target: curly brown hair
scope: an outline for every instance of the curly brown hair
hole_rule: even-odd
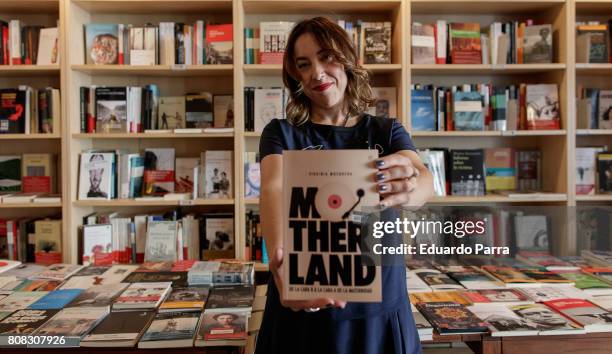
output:
[[[336,61],[343,65],[347,78],[347,85],[345,93],[345,102],[347,106],[349,116],[360,114],[375,102],[369,81],[370,75],[368,71],[359,65],[357,53],[351,40],[344,29],[326,17],[314,17],[314,18],[302,20],[294,26],[288,38],[283,60],[283,81],[289,92],[289,97],[286,109],[287,119],[297,127],[310,119],[310,99],[304,94],[299,78],[300,78],[295,61],[295,43],[300,36],[309,32],[315,39],[321,48],[330,51]]]

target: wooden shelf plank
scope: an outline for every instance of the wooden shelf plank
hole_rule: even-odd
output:
[[[174,0],[170,1],[148,0],[73,0],[71,1],[88,12],[99,13],[145,14],[179,14],[192,13],[231,12],[232,6],[232,0]]]
[[[145,76],[161,76],[165,77],[170,76],[182,77],[205,76],[231,76],[233,73],[233,64],[197,65],[153,65],[149,66],[145,65],[93,65],[72,65],[72,70],[95,76],[107,76],[111,75],[122,76],[130,76],[134,75]]]
[[[576,70],[577,75],[595,75],[608,74],[612,74],[612,63],[575,63]],[[612,13],[612,3],[609,3],[610,10]]]
[[[434,197],[427,202],[431,204],[464,204],[466,203],[471,204],[494,203],[526,203],[549,202],[560,202],[567,201],[567,196],[564,194],[552,194],[546,197],[545,193],[532,196],[526,194],[525,196],[515,197],[511,197],[500,195],[470,196],[456,196]]]
[[[554,63],[550,64],[498,64],[494,65],[490,64],[411,64],[409,67],[413,75],[462,75],[485,74],[518,74],[541,73],[563,70],[567,67],[564,63]]]
[[[58,134],[0,134],[0,140],[46,140],[59,139],[62,137]]]
[[[612,0],[575,0],[576,12],[577,15],[599,15],[608,14],[612,13]]]
[[[21,76],[43,76],[60,75],[60,69],[59,65],[0,65],[0,76],[8,76],[12,77]]]
[[[197,133],[193,134],[173,133],[162,133],[158,134],[154,133],[75,133],[71,136],[76,139],[159,139],[192,138],[233,138],[234,134],[232,133]]]
[[[244,200],[246,205],[258,205],[259,203],[259,198],[245,198]]]
[[[84,207],[96,207],[100,206],[113,207],[125,207],[148,206],[189,206],[212,205],[233,205],[235,201],[232,199],[208,199],[186,200],[176,201],[178,200],[173,200],[153,199],[149,201],[128,199],[118,200],[119,199],[111,200],[83,200],[73,201],[73,206]]]
[[[40,14],[59,14],[59,6],[60,0],[2,0],[0,3],[0,13],[32,13],[32,12]]]
[[[14,209],[20,208],[18,209],[31,208],[61,208],[62,206],[61,202],[59,203],[36,203],[30,202],[32,203],[0,203],[0,209],[11,209],[16,208]]]
[[[612,194],[602,194],[600,195],[576,195],[576,200],[582,202],[603,201],[612,201]]]
[[[516,131],[413,131],[409,134],[414,137],[508,137],[531,136],[563,136],[567,134],[566,130],[518,130]]]
[[[412,15],[427,14],[517,14],[528,14],[541,12],[556,6],[561,6],[566,2],[563,0],[537,0],[533,1],[527,0],[509,0],[501,1],[479,0],[410,0],[411,9]]]
[[[577,129],[576,131],[576,135],[584,136],[595,135],[612,135],[612,129]]]
[[[292,13],[301,14],[324,13],[329,14],[330,11],[336,13],[355,13],[353,14],[365,13],[388,12],[398,8],[401,4],[401,0],[298,0],[294,1],[280,0],[243,0],[244,9],[246,14],[281,14]]]
[[[243,69],[244,73],[248,75],[258,75],[262,76],[281,75],[282,71],[282,65],[278,64],[244,64]],[[396,72],[401,71],[402,67],[401,64],[365,64],[364,67],[369,70],[374,74],[383,74]]]

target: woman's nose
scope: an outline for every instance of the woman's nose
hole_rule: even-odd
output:
[[[313,64],[313,68],[312,75],[311,79],[316,80],[321,80],[322,77],[324,77],[324,69],[322,65],[319,63],[317,62]]]

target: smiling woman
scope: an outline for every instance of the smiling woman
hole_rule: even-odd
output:
[[[326,18],[318,17],[300,22],[293,29],[288,39],[283,65],[283,81],[289,92],[286,120],[273,119],[263,130],[260,142],[261,174],[261,190],[260,205],[262,232],[270,257],[271,278],[266,306],[256,348],[256,354],[295,353],[340,354],[421,353],[419,338],[409,305],[405,281],[406,277],[403,259],[391,266],[382,265],[382,302],[346,303],[332,298],[315,298],[305,301],[286,301],[278,289],[283,289],[283,227],[282,192],[283,150],[314,149],[377,149],[379,153],[375,166],[377,170],[366,183],[375,184],[381,197],[380,206],[386,208],[402,204],[421,206],[433,192],[432,176],[419,159],[408,133],[396,119],[374,117],[364,113],[374,102],[368,72],[358,64],[356,52],[344,29]],[[341,278],[348,282],[358,281],[359,273],[346,275],[339,270],[347,263],[343,261],[334,272],[322,273],[322,266],[312,270],[311,274],[284,274],[320,284],[330,279]],[[398,216],[394,209],[387,209],[380,217],[385,220],[395,220]],[[389,236],[384,239],[400,241],[401,237]]]

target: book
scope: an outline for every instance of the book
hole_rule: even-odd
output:
[[[205,37],[206,41],[206,64],[233,64],[233,24],[229,23],[230,24],[207,24]]]
[[[207,300],[210,289],[208,286],[192,286],[190,287],[178,287],[174,288],[166,300],[160,305],[159,312],[186,311],[202,311]]]
[[[63,309],[32,334],[42,336],[65,336],[67,340],[71,339],[78,342],[82,338],[94,328],[109,312],[108,307],[80,307],[78,308],[67,308]]]
[[[480,36],[480,25],[477,23],[449,23],[449,44],[452,64],[481,64],[482,62]]]
[[[546,270],[553,271],[570,271],[579,269],[580,268],[570,263],[553,256],[546,252],[538,251],[520,251],[516,256],[517,259],[524,261],[527,263],[546,268]]]
[[[145,262],[151,262],[176,261],[178,258],[177,242],[178,232],[178,223],[175,221],[149,221],[147,227],[145,254]]]
[[[31,133],[25,129],[29,124],[27,117],[28,107],[26,94],[26,90],[7,88],[5,89],[0,89],[0,134],[16,134]]]
[[[486,179],[485,182],[487,191],[510,190],[516,189],[516,185],[515,154],[513,148],[488,148],[485,152]]]
[[[92,23],[85,25],[85,64],[118,64],[119,54],[118,24],[110,24]]]
[[[471,270],[455,272],[447,272],[448,276],[456,281],[466,289],[496,289],[505,286],[498,281],[475,269],[471,269]],[[431,288],[435,291],[434,287]]]
[[[22,159],[22,170],[21,174],[22,184],[22,192],[27,193],[55,193],[55,185],[56,181],[55,172],[55,159],[53,154],[23,154]]]
[[[516,289],[477,289],[461,292],[462,295],[471,302],[477,304],[481,303],[484,304],[494,303],[503,304],[522,303],[533,302],[527,295]]]
[[[8,340],[8,336],[26,336],[31,334],[56,314],[60,311],[50,309],[46,310],[24,309],[22,310],[18,310],[10,314],[0,321],[0,337],[4,337],[4,340]]]
[[[143,334],[155,317],[155,312],[151,311],[128,311],[124,312],[112,312],[106,317],[80,342],[80,346],[85,347],[132,347],[136,345]]]
[[[213,119],[213,95],[208,92],[200,92],[198,93],[188,94],[184,97],[185,105],[185,128],[208,128],[213,127],[214,120]]]
[[[433,25],[425,24],[414,22],[412,25],[411,41],[412,55],[412,64],[436,64],[436,52],[435,33],[435,29]]]
[[[205,192],[206,198],[232,198],[233,194],[233,187],[232,178],[233,174],[232,163],[232,151],[213,151],[209,150],[204,153],[205,179]]]
[[[598,103],[598,114],[597,129],[612,129],[612,90],[600,90],[597,105]]]
[[[529,277],[522,272],[514,268],[509,267],[493,266],[482,266],[483,270],[487,271],[496,278],[503,282],[509,287],[539,286],[536,280]]]
[[[363,64],[391,64],[391,54],[392,50],[391,43],[391,34],[392,36],[391,22],[385,21],[386,22],[365,23],[362,25],[362,29],[364,38],[363,49],[364,53],[363,58]]]
[[[216,286],[211,289],[208,299],[205,305],[205,313],[211,313],[215,312],[217,313],[226,311],[229,309],[235,309],[243,311],[250,311],[251,309],[254,296],[254,289],[253,285],[223,285],[219,286]]]
[[[381,300],[381,267],[370,264],[364,265],[359,249],[342,248],[332,251],[327,243],[321,243],[319,248],[316,244],[306,242],[300,237],[293,237],[294,233],[305,232],[310,228],[318,228],[330,222],[345,226],[329,233],[329,237],[340,240],[349,238],[354,229],[358,227],[351,219],[351,214],[379,204],[373,183],[368,187],[367,181],[372,180],[373,162],[378,156],[376,150],[344,150],[330,151],[302,150],[302,151],[283,151],[283,220],[285,256],[288,262],[283,262],[284,282],[285,287],[281,292],[286,300],[302,300],[321,296],[325,297],[330,296],[339,300],[373,302]],[[330,264],[338,264],[331,268]]]
[[[99,307],[110,306],[113,302],[126,288],[130,284],[124,283],[117,283],[113,284],[92,285],[86,288],[65,307]]]
[[[195,181],[194,174],[194,169],[200,162],[200,158],[176,158],[175,163],[175,193],[192,193],[193,191]]]
[[[36,279],[45,279],[52,280],[63,281],[67,279],[80,270],[84,266],[80,265],[66,264],[58,263],[47,266],[45,270],[42,271],[36,275]]]
[[[517,189],[520,191],[537,191],[541,189],[541,177],[542,173],[541,166],[541,152],[537,150],[520,150],[516,152]]]
[[[419,303],[415,306],[432,325],[440,335],[456,334],[480,333],[489,331],[486,323],[482,321],[463,305],[457,303],[445,302],[439,302],[435,303]]]
[[[216,217],[212,216],[205,217],[205,242],[203,246],[203,255],[206,259],[223,258],[233,257],[235,246],[234,221],[233,217],[226,217],[221,215]]]
[[[135,309],[139,310],[150,309],[156,309],[171,290],[171,282],[152,282],[148,283],[131,283],[115,301],[112,306],[113,310],[131,310]]]
[[[446,166],[445,157],[444,151],[440,150],[419,150],[418,153],[423,163],[429,170],[432,173],[434,181],[434,194],[437,196],[446,196]]]
[[[43,297],[32,304],[28,307],[29,309],[42,310],[49,310],[54,309],[59,310],[63,308],[78,296],[83,291],[80,289],[58,289],[48,293]]]
[[[540,129],[560,129],[560,117],[559,108],[558,89],[557,84],[528,84],[526,88],[526,109],[527,129],[539,130]]]
[[[561,299],[574,298],[586,298],[588,295],[572,286],[556,287],[547,285],[539,288],[524,288],[519,290],[531,299],[536,302],[543,302]]]
[[[192,347],[194,338],[199,320],[200,316],[200,312],[173,312],[171,313],[158,313],[138,343],[138,348],[164,348],[187,347]]]
[[[254,119],[255,123],[254,126],[255,132],[262,132],[265,126],[274,118],[280,119],[284,118],[283,101],[283,88],[256,88],[254,92]]]
[[[413,272],[426,283],[430,287],[434,290],[460,289],[464,289],[464,287],[444,273],[433,269],[418,269]]]
[[[234,103],[232,95],[213,95],[213,118],[214,122],[213,124],[214,128],[233,128],[234,124]]]
[[[548,307],[542,304],[523,304],[508,307],[522,319],[536,325],[540,335],[580,334],[586,332],[580,326],[558,314]]]
[[[289,34],[294,25],[294,22],[282,21],[259,22],[259,46],[260,50],[259,57],[259,64],[282,64],[284,52]]]
[[[538,269],[522,269],[521,271],[527,276],[535,280],[539,283],[544,284],[548,286],[557,285],[572,285],[572,281],[565,278],[554,272],[549,271],[545,269],[542,270]]]
[[[158,31],[158,27],[150,25],[143,26],[145,27],[135,26],[128,26],[128,33],[129,37],[128,46],[129,52],[128,56],[130,65],[155,65],[157,61],[157,49],[158,45],[157,41]]]
[[[523,51],[523,63],[527,64],[536,63],[552,63],[553,58],[553,34],[552,25],[548,24],[542,25],[531,25],[525,27],[522,47]]]
[[[174,148],[146,148],[144,156],[144,173],[143,177],[144,187],[143,196],[162,196],[167,193],[173,193],[175,184],[175,152]]]
[[[514,215],[514,236],[516,248],[517,250],[536,251],[548,251],[549,243],[548,233],[550,221],[548,215]]]
[[[527,336],[538,335],[539,331],[536,325],[523,319],[510,310],[507,305],[501,304],[475,304],[469,308],[476,316],[487,323],[492,337],[515,336]]]
[[[79,200],[110,200],[113,196],[114,183],[113,182],[113,177],[115,166],[115,154],[110,152],[84,152],[80,154],[79,179],[79,192],[78,194]]]
[[[566,271],[558,273],[565,278],[573,281],[575,288],[582,290],[585,294],[589,295],[612,294],[612,285],[587,273],[582,272],[578,271]]]
[[[82,259],[83,265],[109,265],[113,263],[112,224],[101,224],[97,225],[83,225],[83,252]]]
[[[0,193],[21,192],[21,163],[22,161],[21,156],[5,155],[0,157]]]
[[[480,93],[475,91],[464,92],[458,91],[453,93],[453,119],[454,129],[458,131],[473,131],[484,130],[484,122],[482,102],[482,97]]]
[[[260,195],[261,180],[260,167],[259,157],[258,153],[250,152],[245,152],[245,198],[258,198]]]
[[[38,45],[36,64],[39,65],[58,65],[60,60],[59,43],[59,36],[57,27],[52,27],[50,28],[41,28],[40,31]]]
[[[168,96],[164,97],[159,97],[158,116],[157,129],[163,130],[168,129],[178,129],[186,127],[186,105],[185,96]]]
[[[373,97],[374,95],[375,101],[374,106],[369,108],[368,113],[374,116],[386,118],[397,118],[397,91],[396,87],[372,87]]]
[[[52,266],[53,265],[62,262],[62,221],[60,220],[41,219],[34,222],[35,236],[34,257],[36,263]],[[70,272],[74,269],[70,268]]]
[[[124,86],[122,87],[95,87],[96,117],[96,133],[124,133],[129,132],[128,123],[128,88]]]
[[[608,194],[612,193],[612,153],[608,152],[597,154],[597,163],[598,177],[597,190],[599,194]]]
[[[0,300],[0,312],[13,312],[18,310],[25,309],[43,297],[49,292],[45,291],[14,291],[8,296]]]
[[[426,303],[436,303],[447,302],[456,303],[468,306],[473,303],[459,291],[452,290],[450,291],[418,292],[410,293],[409,296],[411,304]]]
[[[414,305],[411,305],[412,312],[412,316],[414,320],[419,335],[419,339],[422,341],[428,340],[432,340],[433,330],[432,326],[418,310]]]
[[[451,194],[465,196],[481,196],[485,194],[485,171],[484,167],[485,157],[483,149],[466,149],[462,150],[454,149],[450,151],[451,179]]]
[[[248,312],[242,311],[235,309],[227,309],[223,312],[215,313],[209,313],[205,311],[202,316],[201,323],[199,327],[195,342],[195,346],[209,346],[232,345],[242,345],[247,339]]]
[[[170,282],[173,287],[182,287],[187,286],[187,272],[168,271],[160,272],[140,272],[136,271],[127,276],[123,281],[127,283],[135,283]]]
[[[433,92],[432,90],[424,89],[419,90],[411,90],[411,119],[412,129],[416,131],[436,131],[436,120],[434,111]]]
[[[594,195],[597,188],[596,184],[597,178],[597,157],[598,153],[602,152],[606,149],[603,147],[576,147],[575,160],[576,158],[576,175],[575,179],[576,189],[576,194],[583,195]]]

